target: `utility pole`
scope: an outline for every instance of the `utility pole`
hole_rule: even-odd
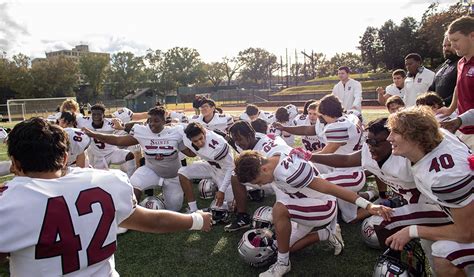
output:
[[[282,84],[283,82],[283,62],[281,54],[280,57],[280,73],[279,84]]]
[[[299,85],[298,84],[299,71],[300,67],[298,63],[298,60],[297,51],[295,47],[295,86]]]

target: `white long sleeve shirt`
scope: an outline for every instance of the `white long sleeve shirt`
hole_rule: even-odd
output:
[[[344,85],[341,80],[335,85],[332,91],[332,94],[338,97],[341,102],[344,109],[347,110],[356,110],[361,112],[362,94],[362,88],[361,83],[353,79],[349,78],[348,82]]]

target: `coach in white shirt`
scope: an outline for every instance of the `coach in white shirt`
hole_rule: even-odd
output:
[[[405,94],[403,98],[406,107],[415,106],[416,102],[416,98],[420,95],[428,91],[429,88],[433,82],[435,76],[434,72],[422,66],[422,59],[420,55],[416,53],[409,53],[405,58],[405,66],[407,70],[408,74],[407,78],[405,80]]]
[[[350,69],[346,66],[341,66],[343,67],[338,68],[338,76],[340,80],[334,87],[332,91],[332,94],[338,97],[342,104],[342,105],[345,110],[356,110],[361,112],[362,94],[362,88],[361,83],[353,79],[349,78]]]

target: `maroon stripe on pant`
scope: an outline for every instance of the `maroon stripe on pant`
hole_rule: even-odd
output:
[[[361,175],[359,179],[353,182],[337,183],[336,181],[335,184],[337,184],[338,186],[345,187],[355,187],[359,185],[364,178],[364,176],[363,174],[359,174]],[[357,176],[358,172],[356,172],[351,176]],[[329,181],[333,178],[331,178],[325,179]],[[339,178],[342,179],[344,178]],[[337,178],[336,176],[335,178]]]
[[[343,179],[352,179],[356,178],[356,177],[359,172],[354,172],[353,174],[347,175],[340,175],[332,177],[324,178],[328,181],[335,181]]]
[[[449,254],[446,258],[451,261],[465,256],[469,256],[473,255],[474,257],[474,249],[472,248],[468,249],[463,249],[455,251]],[[473,261],[474,263],[474,260]]]
[[[332,209],[334,202],[332,201],[328,201],[325,205],[311,206],[307,206],[291,205],[287,205],[285,206],[289,209],[298,211],[303,212],[319,212],[328,211],[331,209]]]
[[[291,211],[290,214],[290,218],[296,219],[307,220],[307,221],[322,220],[327,219],[333,216],[333,215],[337,209],[334,208],[329,214],[320,216],[306,216],[291,214]]]

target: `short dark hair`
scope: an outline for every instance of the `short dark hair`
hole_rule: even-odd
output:
[[[405,105],[405,104],[401,97],[396,95],[393,95],[389,97],[386,102],[386,108],[388,109],[390,105],[395,104],[397,104],[404,107]]]
[[[421,63],[422,62],[422,58],[420,54],[416,53],[412,53],[408,54],[405,58],[405,60],[412,59],[416,61]]]
[[[396,75],[398,75],[402,77],[402,78],[406,78],[406,74],[407,75],[405,71],[406,70],[401,69],[397,69],[392,72],[392,77]]]
[[[230,133],[232,137],[237,136],[239,136],[249,138],[255,138],[255,130],[247,121],[241,120],[236,122],[229,128],[229,133]]]
[[[69,111],[63,111],[60,116],[60,119],[62,119],[68,123],[69,124],[73,124],[73,126],[76,126],[76,118],[75,114]]]
[[[255,131],[261,133],[266,134],[268,129],[268,123],[264,120],[260,118],[257,118],[257,119],[251,122],[251,125]]]
[[[246,107],[245,113],[249,116],[253,116],[258,114],[259,110],[259,109],[256,105],[250,104],[249,103]]]
[[[314,101],[316,102],[313,102],[309,105],[308,105],[307,109],[310,110],[317,110],[317,109],[319,105],[319,101]]]
[[[250,150],[246,150],[241,153],[234,161],[235,167],[234,171],[240,183],[248,183],[253,181],[259,176],[262,164],[264,164],[264,159],[262,155],[257,151]]]
[[[376,135],[383,132],[390,133],[390,132],[387,126],[386,127],[388,118],[386,117],[381,117],[369,122],[367,126],[368,131]]]
[[[102,113],[105,113],[105,109],[106,110],[104,105],[99,103],[94,105],[90,108],[91,111],[96,110],[102,111]]]
[[[345,72],[349,74],[350,72],[350,68],[347,66],[342,66],[338,68],[338,71],[344,70]]]
[[[201,102],[200,105],[200,107],[205,104],[209,104],[209,106],[214,107],[216,107],[216,103],[213,101],[215,100],[209,99],[204,98]]]
[[[304,115],[307,115],[308,113],[308,108],[310,105],[311,104],[317,101],[315,99],[311,99],[307,101],[306,101],[304,105],[303,112]]]
[[[275,115],[275,117],[278,122],[288,122],[289,120],[289,114],[288,110],[284,107],[280,107],[276,110]]]
[[[191,140],[192,138],[197,136],[201,134],[205,134],[206,133],[205,129],[200,123],[196,122],[191,122],[193,123],[189,123],[187,127],[185,128],[184,133],[185,133],[187,138]]]
[[[470,16],[464,16],[455,20],[449,25],[447,33],[449,34],[453,34],[457,32],[459,32],[464,35],[466,36],[470,34],[472,32],[474,32],[474,17]]]
[[[165,116],[166,112],[165,108],[162,106],[157,106],[150,109],[147,114],[151,116],[157,116],[163,120],[165,120]]]
[[[444,103],[443,99],[436,93],[434,92],[427,92],[418,96],[416,100],[416,106],[424,105],[432,107],[436,105],[438,106],[438,108],[445,106]]]
[[[65,156],[68,151],[69,143],[67,134],[59,125],[52,124],[41,118],[34,117],[17,124],[10,132],[7,141],[8,155],[17,161],[20,168],[24,173],[35,172],[52,172],[62,169]]]
[[[330,94],[325,96],[321,99],[318,107],[318,111],[320,114],[335,118],[340,118],[343,114],[343,108],[341,103],[337,96]]]

